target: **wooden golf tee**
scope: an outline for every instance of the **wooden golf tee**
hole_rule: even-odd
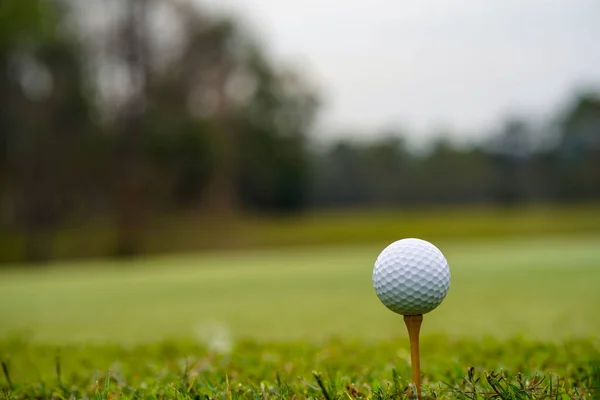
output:
[[[404,321],[408,330],[410,345],[411,357],[412,379],[417,391],[417,398],[421,400],[421,389],[420,366],[419,343],[419,337],[421,324],[423,319],[423,315],[404,315]]]

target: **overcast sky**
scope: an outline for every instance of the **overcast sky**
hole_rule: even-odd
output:
[[[506,115],[515,113],[539,116],[557,108],[578,87],[590,85],[600,86],[600,0],[426,0],[200,0],[215,3],[242,16],[257,29],[261,39],[279,59],[300,65],[317,85],[325,100],[320,122],[329,134],[392,125],[402,126],[419,136],[441,129],[460,130],[465,137],[494,126]]]

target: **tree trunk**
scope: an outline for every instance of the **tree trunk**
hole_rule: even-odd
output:
[[[224,220],[233,219],[237,213],[237,197],[235,187],[236,161],[236,142],[234,132],[231,128],[230,117],[230,106],[226,91],[226,87],[230,70],[224,61],[218,70],[218,99],[216,115],[216,126],[213,136],[213,144],[216,154],[212,175],[207,188],[205,200],[205,208],[209,215]]]
[[[126,26],[124,32],[124,58],[127,63],[134,84],[134,88],[126,108],[121,130],[119,134],[119,147],[117,151],[116,190],[116,221],[117,235],[116,252],[118,256],[132,256],[140,251],[141,237],[144,227],[143,210],[144,206],[143,185],[143,157],[141,150],[143,132],[144,104],[146,97],[148,74],[149,67],[145,48],[147,19],[147,0],[129,0],[128,5]]]

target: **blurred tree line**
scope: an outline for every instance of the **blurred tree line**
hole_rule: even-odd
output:
[[[471,145],[456,145],[445,136],[437,137],[425,151],[412,152],[400,132],[391,132],[377,136],[382,138],[366,144],[342,140],[316,156],[316,169],[319,173],[314,175],[313,206],[380,206],[438,204],[494,204],[500,206],[510,206],[527,203],[593,201],[600,198],[600,95],[591,92],[579,94],[555,119],[540,126],[523,118],[510,118],[498,131],[486,136],[491,138]]]
[[[311,208],[387,206],[414,204],[484,203],[518,204],[522,202],[587,200],[600,198],[600,98],[592,94],[581,94],[557,121],[550,121],[547,127],[535,128],[522,119],[511,121],[488,142],[461,147],[441,138],[426,153],[411,152],[399,131],[368,143],[338,142],[316,151],[310,148],[309,137],[319,106],[319,96],[296,71],[275,64],[239,21],[215,16],[186,1],[132,0],[5,0],[0,2],[0,233],[3,259],[38,261],[50,258],[54,233],[63,226],[81,226],[95,217],[109,218],[115,233],[113,253],[121,256],[138,252],[140,234],[156,216],[176,212],[199,213],[222,223],[244,213],[289,213]]]

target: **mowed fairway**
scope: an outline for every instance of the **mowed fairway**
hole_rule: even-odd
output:
[[[4,271],[0,275],[0,337],[27,334],[30,339],[54,343],[81,341],[106,341],[132,344],[171,338],[214,340],[215,335],[230,340],[315,340],[336,337],[344,339],[386,339],[406,335],[402,320],[378,302],[371,285],[372,265],[383,245],[237,252],[140,260],[131,263],[101,262],[56,265],[46,269]],[[600,330],[600,236],[583,236],[501,239],[490,241],[435,242],[448,257],[452,275],[451,289],[444,303],[425,318],[422,335],[444,334],[465,337],[505,337],[523,335],[530,339],[552,340],[573,337],[594,337]]]

